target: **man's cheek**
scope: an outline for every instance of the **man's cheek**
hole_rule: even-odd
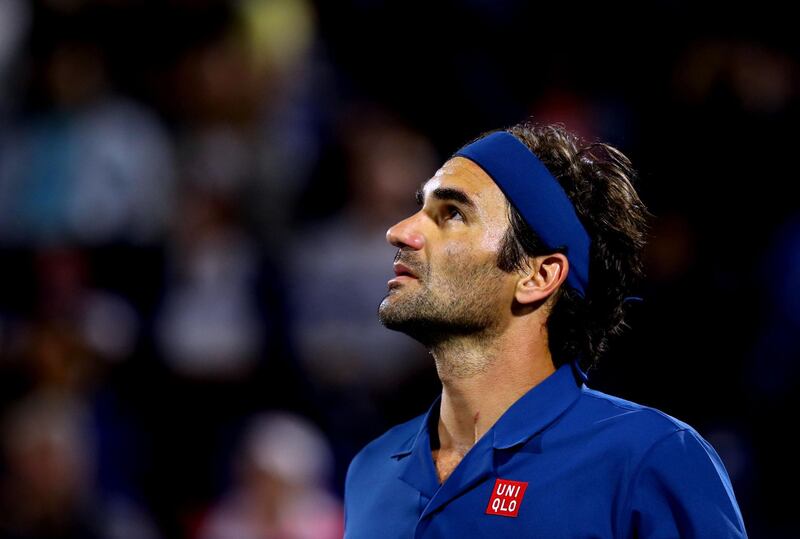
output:
[[[443,253],[443,261],[445,267],[449,267],[453,264],[463,264],[468,257],[467,253],[474,252],[474,248],[463,243],[449,243],[444,246]]]

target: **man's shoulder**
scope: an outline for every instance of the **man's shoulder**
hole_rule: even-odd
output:
[[[601,453],[614,468],[621,470],[624,478],[624,502],[620,506],[621,537],[634,536],[646,529],[659,536],[683,537],[689,534],[704,537],[734,537],[746,539],[747,535],[729,474],[719,453],[692,425],[659,409],[592,389],[584,388],[580,404],[584,407],[580,423],[594,438],[593,448]],[[681,519],[674,519],[680,513]]]
[[[627,435],[638,443],[648,445],[677,432],[685,431],[694,436],[701,437],[696,429],[690,424],[658,408],[630,400],[584,386],[579,404],[584,420],[591,421],[594,426],[606,426],[622,436]]]

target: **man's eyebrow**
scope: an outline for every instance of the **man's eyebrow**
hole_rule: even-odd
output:
[[[458,202],[470,208],[475,208],[475,203],[464,191],[454,188],[445,188],[441,187],[436,189],[431,193],[435,199],[445,201],[453,201]],[[418,205],[422,206],[424,201],[423,187],[421,187],[415,192],[416,200]]]
[[[438,200],[458,202],[470,208],[474,208],[475,204],[471,198],[462,190],[453,188],[437,188],[432,192],[432,196]]]

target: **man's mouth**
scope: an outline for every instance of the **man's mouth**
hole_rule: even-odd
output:
[[[395,263],[393,266],[395,277],[389,280],[387,284],[389,288],[393,288],[406,281],[418,280],[417,274],[413,270],[403,263]]]
[[[399,277],[404,276],[408,277],[417,278],[417,276],[409,267],[404,264],[400,263],[395,263],[393,267],[396,276]]]

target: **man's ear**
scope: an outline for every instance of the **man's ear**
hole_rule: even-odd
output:
[[[518,280],[515,292],[515,299],[521,304],[528,304],[545,299],[555,292],[565,280],[569,269],[568,259],[562,253],[553,253],[547,255],[531,258],[528,266],[529,270]]]

